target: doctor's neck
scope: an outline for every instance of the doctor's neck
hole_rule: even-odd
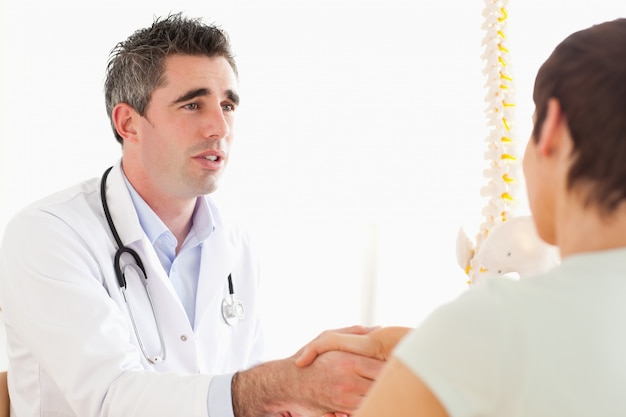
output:
[[[176,254],[191,229],[193,216],[195,209],[198,197],[193,196],[184,198],[167,192],[163,187],[156,185],[143,172],[129,169],[124,165],[123,170],[126,177],[134,189],[152,210],[160,219],[174,236],[178,243],[176,250]]]

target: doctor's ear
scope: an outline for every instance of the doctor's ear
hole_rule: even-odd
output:
[[[120,136],[124,139],[124,142],[137,142],[137,130],[135,126],[135,123],[138,117],[140,117],[133,107],[126,103],[119,103],[113,108],[111,117],[116,130]]]
[[[563,132],[563,125],[566,121],[563,114],[560,103],[557,98],[551,98],[548,100],[547,107],[546,116],[540,129],[538,141],[538,148],[541,155],[547,157],[551,156],[558,147],[560,143],[561,135]]]

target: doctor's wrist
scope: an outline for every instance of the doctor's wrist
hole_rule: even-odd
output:
[[[284,367],[281,367],[280,361],[270,361],[252,368],[244,371],[236,372],[233,376],[231,384],[231,394],[234,417],[262,417],[277,416],[288,411],[287,405],[288,387],[281,385],[281,381],[286,381],[284,373]]]

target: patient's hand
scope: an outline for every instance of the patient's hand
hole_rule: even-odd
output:
[[[411,329],[407,327],[393,326],[389,327],[383,327],[364,334],[344,333],[329,331],[323,333],[304,347],[300,352],[295,361],[295,364],[300,367],[304,367],[312,363],[318,355],[331,350],[336,350],[353,353],[382,360],[386,360],[390,356],[391,352],[396,345]]]

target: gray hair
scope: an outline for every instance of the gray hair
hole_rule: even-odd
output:
[[[106,109],[116,140],[123,145],[123,139],[116,130],[112,117],[112,110],[118,103],[126,103],[143,116],[154,90],[164,84],[164,62],[167,57],[176,54],[215,57],[225,57],[237,76],[238,72],[227,33],[215,25],[203,24],[199,18],[187,18],[178,13],[162,18],[156,18],[150,27],[138,30],[124,41],[117,44],[110,53],[106,69],[105,88],[105,99]]]

